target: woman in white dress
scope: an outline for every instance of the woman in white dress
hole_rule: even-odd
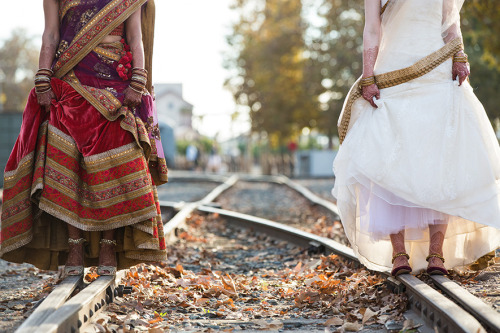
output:
[[[463,50],[459,13],[464,0],[365,0],[365,28],[364,33],[363,76],[352,87],[339,120],[339,132],[342,144],[334,163],[336,179],[333,194],[336,198],[344,228],[354,250],[363,264],[374,270],[384,271],[392,269],[393,276],[426,269],[429,274],[447,274],[444,264],[446,258],[447,267],[466,265],[500,246],[500,147],[483,107],[474,94],[467,78],[469,74],[467,58]]]

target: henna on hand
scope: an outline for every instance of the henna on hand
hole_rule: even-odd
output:
[[[53,102],[51,101],[56,99],[56,97],[52,90],[48,90],[47,92],[41,93],[37,93],[37,100],[40,106],[47,112],[51,111],[50,110],[51,104]]]
[[[380,99],[380,91],[377,85],[373,84],[368,86],[362,87],[362,97],[367,101],[374,107],[377,108],[377,106],[373,100],[373,97],[376,97],[376,99]]]
[[[140,105],[142,101],[142,94],[137,92],[133,90],[129,87],[127,87],[124,92],[125,97],[124,100],[123,104],[128,107],[132,108],[136,107]]]
[[[463,85],[462,84],[467,78],[470,74],[470,69],[469,71],[468,63],[460,62],[454,62],[452,68],[452,80],[456,80],[458,76],[459,86]]]

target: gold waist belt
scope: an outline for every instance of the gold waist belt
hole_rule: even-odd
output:
[[[382,89],[395,86],[409,81],[422,76],[428,73],[437,67],[463,48],[461,38],[457,37],[435,52],[423,58],[411,66],[401,69],[381,74],[375,76],[376,83],[379,89]],[[338,127],[340,143],[342,143],[347,134],[351,116],[351,110],[352,106],[357,99],[362,97],[359,83],[361,78],[359,78],[354,84],[347,98],[344,109],[342,112]]]

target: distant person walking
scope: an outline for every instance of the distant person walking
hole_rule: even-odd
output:
[[[344,228],[354,250],[363,264],[374,270],[392,270],[393,276],[425,268],[429,274],[447,274],[444,263],[449,267],[468,264],[500,246],[500,150],[498,142],[481,103],[477,100],[467,79],[469,72],[467,57],[463,50],[459,13],[464,0],[365,0],[365,17],[363,67],[363,77],[355,83],[346,99],[339,124],[340,137],[343,142],[334,163],[336,179],[333,193],[336,198]]]
[[[167,169],[160,139],[156,113],[151,95],[151,60],[154,20],[154,0],[140,0],[118,1],[105,0],[83,1],[61,0],[44,0],[45,27],[39,61],[39,69],[25,109],[21,131],[5,170],[3,207],[0,232],[0,255],[3,259],[15,262],[29,262],[42,269],[57,270],[59,265],[65,264],[65,273],[69,275],[82,275],[84,266],[98,265],[98,275],[114,275],[117,268],[124,268],[139,262],[163,260],[167,254],[156,186],[167,182]]]
[[[199,151],[197,147],[193,144],[189,144],[186,149],[186,159],[188,163],[191,170],[195,170],[198,168],[199,158]]]

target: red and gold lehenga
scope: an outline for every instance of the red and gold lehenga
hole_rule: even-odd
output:
[[[42,269],[55,270],[66,262],[68,246],[67,223],[83,230],[87,243],[85,250],[85,266],[96,265],[99,252],[100,233],[105,230],[116,229],[118,268],[124,268],[140,262],[162,260],[167,256],[156,186],[167,182],[167,168],[160,139],[154,100],[148,92],[144,91],[141,105],[133,109],[122,105],[125,90],[130,82],[127,76],[119,75],[120,68],[127,67],[127,46],[125,41],[107,44],[102,43],[103,38],[118,28],[134,11],[143,10],[143,20],[154,3],[143,0],[61,0],[59,9],[61,30],[60,43],[53,66],[54,76],[51,83],[55,98],[48,113],[39,106],[34,89],[30,94],[23,117],[21,131],[7,164],[4,177],[4,194],[0,230],[0,257],[11,262],[29,262]],[[151,63],[146,54],[146,66]]]

